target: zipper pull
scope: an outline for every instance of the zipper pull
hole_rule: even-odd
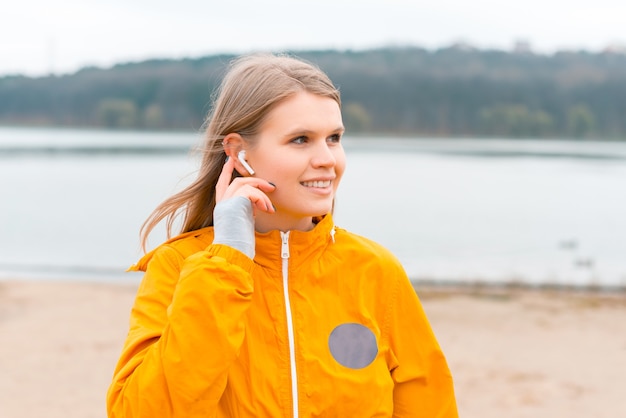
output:
[[[289,250],[289,245],[288,241],[289,237],[289,231],[285,232],[281,232],[282,241],[281,252],[281,258],[284,259],[288,259],[290,255]]]

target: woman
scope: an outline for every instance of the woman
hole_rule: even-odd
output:
[[[399,262],[383,247],[333,225],[332,215],[335,194],[346,165],[341,140],[343,132],[339,92],[319,69],[295,58],[257,55],[236,60],[222,83],[208,120],[206,149],[197,181],[159,206],[144,225],[143,240],[156,224],[167,217],[169,230],[176,213],[184,213],[182,233],[143,257],[132,269],[145,271],[131,315],[130,330],[107,397],[109,417],[300,417],[321,416],[344,417],[457,417],[451,375],[416,295]]]

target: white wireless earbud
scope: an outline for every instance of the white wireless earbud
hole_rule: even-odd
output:
[[[246,154],[246,150],[242,150],[238,152],[238,157],[239,161],[248,172],[250,175],[254,175],[255,172],[252,168],[247,162],[245,158]]]

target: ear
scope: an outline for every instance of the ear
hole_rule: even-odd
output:
[[[231,158],[236,158],[236,154],[243,148],[244,141],[240,134],[236,133],[228,133],[224,138],[222,142],[223,147],[226,155]]]
[[[238,153],[243,149],[245,149],[245,142],[241,135],[237,133],[230,133],[224,137],[223,144],[225,154],[231,159],[235,160],[235,170],[243,176],[249,176],[250,174],[247,169],[241,164],[239,160]]]

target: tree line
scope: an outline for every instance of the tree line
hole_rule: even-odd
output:
[[[361,51],[296,51],[291,53],[315,63],[328,73],[342,93],[344,121],[350,133],[357,133],[444,137],[451,136],[609,138],[626,138],[626,54],[613,52],[562,51],[549,55],[491,50],[478,50],[457,45],[435,50],[428,50],[415,47],[377,49]],[[233,55],[214,55],[194,59],[158,60],[118,64],[109,69],[85,68],[73,74],[41,77],[7,76],[0,78],[0,123],[15,125],[46,125],[135,129],[199,130],[209,109],[212,94]]]

